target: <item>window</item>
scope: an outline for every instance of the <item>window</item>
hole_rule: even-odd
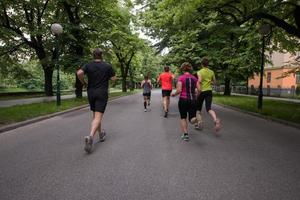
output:
[[[300,84],[300,73],[296,73],[296,84]]]
[[[271,72],[268,72],[267,75],[267,83],[270,83],[271,81]]]

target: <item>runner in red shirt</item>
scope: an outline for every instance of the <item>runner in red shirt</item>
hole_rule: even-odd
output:
[[[170,72],[170,68],[167,66],[164,67],[164,72],[160,74],[157,80],[157,82],[159,82],[161,83],[162,93],[163,103],[164,113],[165,111],[164,117],[167,118],[169,109],[170,99],[170,95],[172,91],[172,85],[174,77],[174,75]]]

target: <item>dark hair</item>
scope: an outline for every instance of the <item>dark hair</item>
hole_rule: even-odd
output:
[[[169,72],[170,69],[169,66],[165,66],[164,69],[165,72]]]
[[[207,67],[209,65],[209,61],[208,58],[203,58],[201,63],[202,63],[203,66]]]
[[[181,65],[180,70],[184,72],[190,72],[188,71],[192,70],[192,66],[189,62],[185,62]]]
[[[94,59],[102,59],[102,55],[103,53],[102,49],[98,48],[97,48],[93,51],[93,55]]]
[[[149,79],[149,76],[148,75],[144,75],[144,79],[147,80]]]

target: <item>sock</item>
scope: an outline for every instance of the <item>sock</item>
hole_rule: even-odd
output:
[[[144,108],[146,109],[147,104],[145,100],[144,103]]]

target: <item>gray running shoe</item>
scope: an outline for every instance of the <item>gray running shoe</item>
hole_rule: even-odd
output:
[[[100,142],[104,142],[106,137],[106,133],[105,130],[102,130],[99,134],[99,140]]]
[[[93,138],[91,136],[87,136],[83,139],[85,139],[85,145],[84,149],[87,153],[91,153],[92,152],[93,142]]]

